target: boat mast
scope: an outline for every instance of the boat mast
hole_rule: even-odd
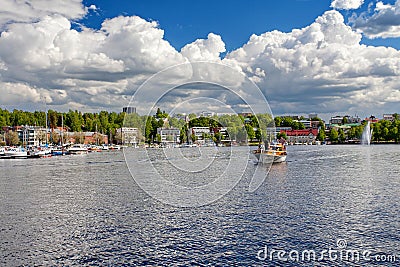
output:
[[[60,115],[62,116],[61,120],[62,124],[61,133],[61,142],[62,148],[64,144],[63,141],[63,126],[64,128],[63,121],[63,113]]]
[[[46,98],[47,97],[43,96],[43,100],[45,105],[45,129],[46,141],[46,145],[48,145],[48,134],[47,136],[48,130],[48,125],[47,121],[48,123],[47,108]]]

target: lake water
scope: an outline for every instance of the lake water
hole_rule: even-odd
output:
[[[46,159],[0,160],[0,266],[213,266],[398,266],[400,262],[399,250],[400,246],[400,146],[383,145],[379,146],[297,146],[289,147],[288,163],[273,165],[266,179],[254,193],[248,191],[256,167],[251,157],[244,171],[238,164],[228,167],[243,175],[231,191],[209,204],[198,207],[177,207],[166,204],[151,197],[138,185],[145,177],[132,178],[125,161],[124,154],[120,151]],[[212,165],[183,174],[182,169],[168,169],[168,159],[174,155],[160,156],[160,150],[149,150],[148,157],[158,171],[174,183],[195,187],[210,183],[225,170],[229,159],[229,147],[211,151]],[[349,250],[356,251],[368,255],[358,261],[338,255]],[[185,153],[196,159],[198,152],[195,148],[186,148]],[[151,170],[130,170],[136,175],[151,175]],[[316,259],[301,256],[305,251],[316,251]],[[329,258],[323,250],[339,250]],[[139,158],[143,150],[130,151]],[[278,257],[274,250],[288,252]]]

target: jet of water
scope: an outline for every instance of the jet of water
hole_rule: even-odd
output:
[[[370,125],[370,121],[368,121],[366,126],[365,126],[364,130],[362,134],[361,144],[364,145],[370,145],[372,136],[372,130]]]

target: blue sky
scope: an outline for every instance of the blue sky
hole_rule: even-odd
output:
[[[379,117],[384,113],[400,113],[400,0],[292,0],[270,1],[168,1],[40,0],[29,0],[17,3],[13,0],[3,0],[0,10],[0,107],[10,109],[18,108],[28,110],[43,109],[43,98],[49,107],[58,110],[78,109],[84,111],[121,110],[145,81],[165,69],[184,63],[194,64],[199,61],[226,65],[238,72],[227,79],[221,69],[212,71],[212,67],[203,69],[202,77],[213,77],[215,83],[243,85],[240,80],[246,78],[255,84],[267,99],[274,115],[318,113],[323,117],[344,114],[367,116],[373,114]],[[179,106],[188,112],[201,110],[206,105],[189,103],[185,97],[199,95],[199,87],[168,96],[171,108]],[[181,76],[194,74],[194,69],[177,72],[171,71],[157,86],[179,86]],[[246,108],[222,92],[208,90],[204,95],[224,103],[229,108]],[[151,105],[154,98],[158,93],[156,86],[147,90],[141,106]],[[242,88],[244,93],[252,91],[247,88]]]
[[[205,38],[211,31],[221,36],[226,45],[227,51],[231,51],[240,47],[247,42],[251,34],[260,34],[268,31],[277,30],[285,32],[302,28],[312,23],[318,16],[331,9],[331,0],[291,0],[269,1],[262,0],[246,1],[214,1],[210,0],[196,1],[175,0],[171,1],[162,1],[150,0],[146,1],[134,0],[129,1],[119,0],[109,1],[97,0],[92,1],[84,1],[85,5],[95,4],[98,8],[97,12],[92,12],[80,22],[91,28],[99,28],[104,19],[124,15],[137,15],[147,20],[153,20],[158,22],[160,26],[165,32],[165,38],[178,50],[188,43],[200,38]],[[400,43],[398,39],[388,38],[381,38],[373,39],[363,38],[362,43],[370,45],[380,45],[400,48]],[[377,1],[367,0],[358,10],[340,10],[347,20],[354,13],[358,14],[367,10],[370,3],[374,3]],[[389,0],[384,2],[394,4],[396,0]]]

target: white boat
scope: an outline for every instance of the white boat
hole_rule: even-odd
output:
[[[5,154],[5,148],[4,147],[0,147],[0,156],[4,156]]]
[[[121,148],[121,146],[119,145],[109,145],[108,148],[110,150],[120,150]]]
[[[258,149],[254,151],[254,155],[255,155],[259,163],[267,164],[274,163],[281,163],[286,161],[287,153],[285,145],[280,143],[274,143],[269,145],[267,149],[263,149],[263,146]]]
[[[69,154],[86,154],[88,153],[88,149],[82,144],[75,144],[69,148],[68,151]]]
[[[5,148],[4,155],[5,157],[18,158],[24,158],[28,157],[28,153],[27,152],[24,148],[18,147],[10,147],[6,149]]]
[[[109,146],[104,144],[103,144],[101,148],[103,150],[109,150]]]

